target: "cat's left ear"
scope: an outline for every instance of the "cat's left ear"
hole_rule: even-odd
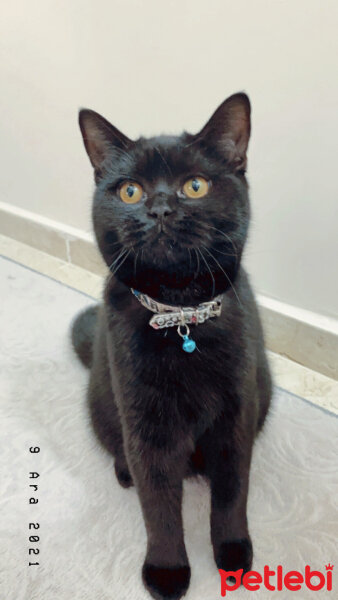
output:
[[[209,146],[217,148],[218,152],[222,154],[235,171],[240,171],[245,170],[247,162],[247,151],[250,135],[251,124],[250,123],[250,116],[251,110],[249,98],[245,93],[238,93],[231,96],[222,103],[217,109],[204,127],[196,136],[198,139],[202,138]]]

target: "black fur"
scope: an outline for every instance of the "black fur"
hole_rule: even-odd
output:
[[[257,432],[262,426],[270,403],[271,381],[265,354],[261,325],[248,278],[240,264],[249,224],[248,188],[245,176],[246,153],[250,132],[250,105],[246,94],[236,94],[224,102],[197,135],[163,136],[133,142],[93,111],[80,111],[80,124],[86,148],[94,168],[96,184],[93,207],[94,229],[101,253],[113,273],[107,277],[103,304],[98,312],[95,340],[93,334],[93,309],[76,320],[73,332],[74,346],[84,363],[91,366],[88,396],[93,426],[101,442],[115,456],[115,471],[120,484],[125,487],[135,484],[139,496],[148,535],[147,551],[143,571],[143,581],[154,598],[180,598],[189,586],[190,570],[184,542],[181,508],[183,478],[199,472],[209,479],[212,497],[211,516],[211,538],[217,567],[225,569],[251,569],[252,547],[247,524],[246,507],[252,446]],[[148,324],[151,315],[130,292],[130,286],[171,305],[195,305],[223,293],[222,315],[198,326],[191,326],[191,335],[198,345],[193,354],[184,353],[175,328],[155,331]],[[209,193],[204,198],[191,200],[182,193],[184,182],[196,174],[210,181]],[[138,204],[123,204],[119,194],[120,184],[126,180],[138,181],[145,193]],[[83,334],[87,321],[91,333]]]
[[[92,364],[92,349],[97,319],[98,307],[94,306],[87,309],[78,315],[74,321],[72,327],[72,342],[74,349],[86,367],[90,368]]]

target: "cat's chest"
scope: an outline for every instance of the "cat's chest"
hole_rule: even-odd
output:
[[[168,411],[173,407],[178,411],[187,409],[196,414],[207,410],[218,411],[226,397],[231,397],[237,387],[238,371],[238,353],[234,342],[227,333],[212,325],[203,325],[204,329],[192,328],[190,337],[196,342],[196,348],[191,354],[183,350],[184,341],[178,334],[175,327],[163,332],[154,331],[148,326],[139,328],[129,327],[122,330],[115,324],[110,341],[114,346],[114,370],[123,390],[127,392],[129,403],[136,406],[167,407]]]
[[[180,337],[172,336],[171,343],[163,344],[159,347],[150,340],[139,335],[125,340],[129,347],[116,352],[114,369],[118,382],[118,401],[124,414],[128,415],[129,423],[133,434],[140,436],[150,446],[172,446],[183,436],[189,435],[195,440],[222,414],[227,414],[229,422],[233,423],[240,408],[236,382],[237,370],[232,361],[230,347],[225,347],[222,340],[204,341],[204,346],[201,339],[197,340],[197,348],[191,355],[183,351]]]

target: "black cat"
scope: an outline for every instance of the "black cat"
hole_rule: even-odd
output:
[[[114,455],[117,480],[125,487],[136,484],[148,536],[147,550],[142,572],[145,585],[155,599],[178,599],[188,590],[190,569],[185,547],[181,510],[183,478],[200,472],[209,480],[211,491],[211,537],[217,568],[249,571],[252,563],[252,545],[248,531],[246,511],[251,454],[255,436],[262,426],[270,403],[271,381],[257,308],[247,277],[240,263],[249,223],[248,187],[245,176],[246,154],[250,133],[250,103],[246,94],[238,93],[226,99],[199,133],[130,140],[98,114],[89,110],[80,111],[80,124],[85,146],[95,172],[96,187],[93,206],[93,223],[100,251],[111,272],[106,280],[103,305],[80,314],[73,326],[73,344],[82,361],[91,368],[88,395],[93,426],[101,442]]]

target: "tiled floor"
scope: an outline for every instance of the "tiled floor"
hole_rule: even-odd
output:
[[[0,235],[0,254],[10,259],[63,283],[68,286],[81,291],[100,300],[103,286],[103,278],[72,264],[63,261],[12,239]],[[275,353],[269,352],[269,358],[276,385],[285,389],[335,413],[338,414],[338,382]]]

